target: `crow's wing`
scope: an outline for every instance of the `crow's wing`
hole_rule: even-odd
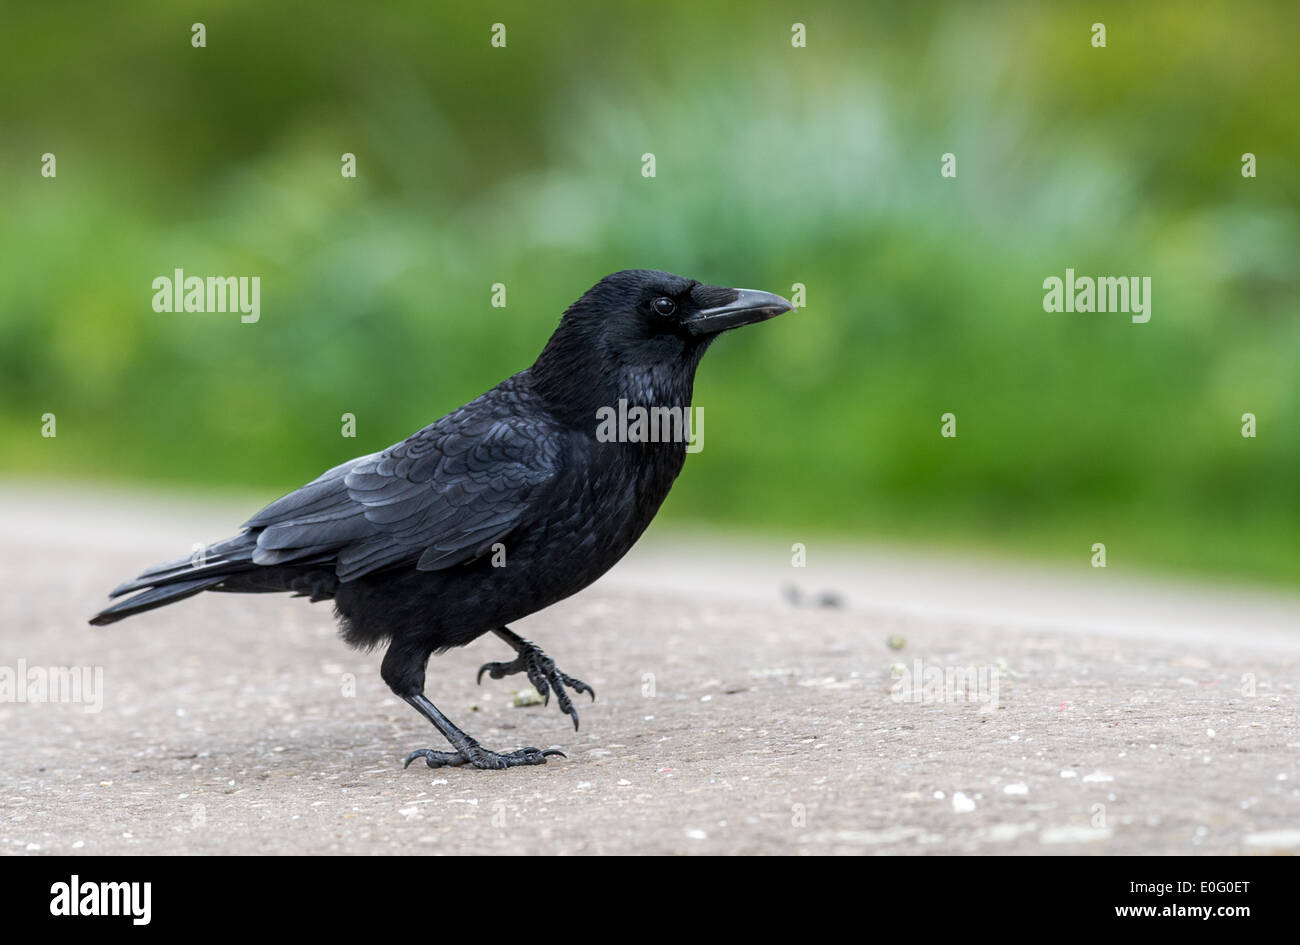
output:
[[[419,570],[441,570],[479,557],[535,514],[559,468],[560,440],[551,424],[537,417],[490,409],[481,397],[386,451],[350,461],[275,502],[245,524],[256,534],[255,565],[278,565],[333,552],[339,580],[348,581],[389,566],[412,561]]]

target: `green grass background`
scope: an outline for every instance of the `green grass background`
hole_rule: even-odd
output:
[[[10,7],[0,42],[0,470],[10,476],[256,490],[269,499],[348,457],[390,444],[531,362],[566,305],[605,272],[639,266],[784,293],[804,282],[808,308],[722,340],[703,363],[695,399],[707,415],[704,452],[691,458],[663,516],[804,541],[820,536],[916,541],[1087,564],[1093,541],[1105,541],[1111,568],[1168,569],[1300,584],[1300,210],[1298,9],[1294,3],[666,3],[29,4]],[[1154,317],[1139,327],[1122,315],[1044,313],[1041,282],[1069,266],[1086,275],[1151,275]],[[262,319],[253,326],[230,315],[153,313],[151,280],[180,267],[190,274],[260,275]],[[357,154],[359,178],[340,177],[341,153]],[[938,436],[943,412],[957,413],[958,438]],[[358,415],[358,438],[339,437],[343,412]],[[490,48],[491,23],[507,24],[507,48]],[[206,23],[207,48],[190,47],[190,23]],[[791,23],[807,24],[808,48],[791,48]],[[508,284],[508,307],[489,306],[492,283]],[[942,153],[957,154],[958,178],[939,176]],[[1244,151],[1258,155],[1258,179],[1241,178]],[[57,154],[57,179],[39,176],[42,153]],[[58,438],[39,436],[44,412],[57,414]],[[1258,438],[1240,436],[1245,411],[1258,416]],[[657,178],[640,176],[642,153],[657,155]],[[1089,45],[1095,21],[1107,25],[1107,48]]]

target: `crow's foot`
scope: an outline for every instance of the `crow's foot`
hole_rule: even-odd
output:
[[[571,717],[576,731],[579,727],[579,716],[565,687],[580,693],[588,693],[594,702],[595,696],[594,689],[583,681],[569,676],[558,669],[552,659],[536,645],[508,631],[509,635],[498,634],[515,648],[518,654],[517,658],[509,663],[489,662],[480,667],[477,679],[480,684],[485,671],[494,679],[501,679],[508,675],[524,672],[539,694],[549,705],[550,691],[554,690],[560,710]]]
[[[406,769],[416,758],[424,758],[429,768],[451,767],[468,765],[481,769],[504,769],[509,767],[545,764],[548,756],[555,755],[567,757],[563,752],[557,749],[542,750],[529,747],[506,753],[497,753],[473,744],[466,752],[454,751],[439,751],[431,749],[419,749],[410,754],[403,765]]]

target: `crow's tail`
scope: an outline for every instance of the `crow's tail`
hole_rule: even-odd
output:
[[[115,588],[108,596],[115,598],[130,595],[106,608],[90,620],[91,625],[106,625],[134,614],[153,609],[194,595],[256,568],[251,556],[256,547],[256,537],[246,532],[240,535],[204,548],[191,557],[170,562],[147,570],[137,578]]]
[[[113,604],[89,620],[92,625],[101,626],[107,625],[129,616],[165,605],[197,594],[204,590],[215,586],[225,580],[225,576],[211,576],[185,581],[179,581],[148,589]]]

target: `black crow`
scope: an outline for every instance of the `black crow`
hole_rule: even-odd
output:
[[[534,364],[395,446],[342,464],[263,509],[245,524],[241,533],[190,556],[149,570],[111,592],[111,597],[127,596],[90,620],[100,626],[207,590],[250,593],[283,591],[334,602],[343,638],[352,646],[369,648],[388,642],[380,673],[387,685],[431,722],[455,750],[417,749],[405,763],[422,756],[430,767],[468,764],[482,769],[541,764],[556,750],[489,751],[454,725],[423,694],[427,661],[433,653],[468,643],[491,630],[516,652],[515,660],[485,664],[479,671],[495,679],[521,672],[579,725],[568,691],[595,695],[588,685],[563,673],[539,647],[512,632],[507,625],[582,590],[603,574],[625,554],[651,522],[683,465],[687,446],[680,424],[668,438],[615,427],[610,417],[640,408],[658,419],[689,412],[697,363],[719,332],[777,316],[793,307],[783,297],[763,292],[714,286],[658,271],[632,270],[608,275],[570,306]]]

